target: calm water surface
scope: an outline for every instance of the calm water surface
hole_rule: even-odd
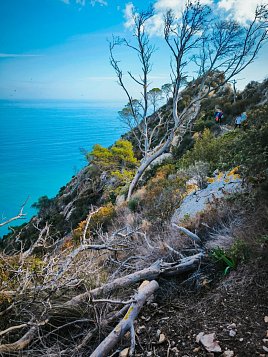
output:
[[[126,130],[119,121],[117,113],[122,107],[122,103],[58,101],[22,101],[18,102],[8,101],[0,101],[0,221],[17,214],[21,205],[29,194],[30,198],[25,208],[28,220],[36,211],[30,207],[41,196],[45,195],[52,197],[56,195],[60,187],[66,184],[77,171],[86,164],[84,157],[79,149],[83,148],[89,151],[96,142],[107,147],[118,139]],[[8,231],[6,227],[0,229],[0,236]],[[24,221],[17,221],[19,225]]]

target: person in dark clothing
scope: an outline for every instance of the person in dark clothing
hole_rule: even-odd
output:
[[[221,124],[222,122],[223,116],[224,118],[223,114],[223,111],[220,109],[216,109],[215,113],[214,114],[215,119],[216,123]]]

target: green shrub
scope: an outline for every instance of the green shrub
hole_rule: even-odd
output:
[[[129,211],[136,212],[138,209],[139,205],[139,201],[140,201],[138,197],[135,197],[131,198],[128,202],[128,208],[131,210]]]
[[[235,269],[237,264],[236,259],[221,248],[219,246],[218,248],[214,248],[211,252],[211,257],[223,268],[223,272],[224,274],[225,275],[229,273],[231,269]]]
[[[93,167],[97,167],[101,171],[106,171],[108,175],[116,179],[116,186],[123,186],[131,181],[134,176],[136,169],[138,165],[138,161],[134,155],[133,148],[132,144],[129,141],[120,139],[110,148],[105,148],[98,144],[94,145],[93,150],[86,156]]]
[[[268,174],[268,106],[259,109],[258,108],[248,113],[249,130],[233,130],[223,136],[215,137],[209,129],[205,129],[201,136],[197,138],[193,148],[185,153],[179,161],[179,167],[186,168],[192,165],[197,161],[209,162],[211,171],[216,169],[225,170],[229,170],[240,165],[240,171],[243,177],[251,182],[258,183],[264,182],[267,178]]]
[[[213,249],[210,253],[211,257],[216,261],[223,270],[224,275],[225,275],[230,272],[230,270],[236,269],[239,263],[243,263],[244,262],[250,258],[250,248],[248,244],[244,241],[242,240],[236,240],[229,249],[225,250],[219,247]]]

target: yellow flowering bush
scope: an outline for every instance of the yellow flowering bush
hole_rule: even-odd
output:
[[[103,227],[101,228],[105,230],[112,219],[115,217],[116,213],[115,208],[112,203],[108,203],[107,205],[100,208],[97,212],[92,215],[90,219],[86,236],[88,237],[99,227]],[[79,223],[77,228],[73,231],[73,236],[74,240],[79,240],[81,236],[82,236],[85,229],[87,220],[84,220]]]

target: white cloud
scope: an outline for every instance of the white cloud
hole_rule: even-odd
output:
[[[184,0],[158,0],[154,5],[155,10],[158,12],[165,12],[170,9],[171,9],[177,12],[182,10],[185,2]]]
[[[61,1],[65,3],[65,4],[69,4],[74,3],[78,5],[84,6],[88,3],[90,3],[90,5],[95,6],[97,4],[98,4],[102,6],[107,6],[108,4],[109,3],[105,0],[59,0]]]
[[[204,5],[209,5],[214,7],[221,11],[220,16],[225,18],[229,16],[238,21],[244,24],[249,20],[252,20],[254,17],[256,6],[261,3],[265,3],[265,0],[219,0],[218,2],[211,0],[200,0],[200,3]],[[147,30],[150,35],[163,35],[163,17],[166,12],[171,9],[174,13],[176,17],[180,18],[181,14],[185,6],[186,0],[156,0],[153,5],[154,9],[154,14],[147,22]],[[126,4],[124,11],[125,23],[126,28],[132,28],[134,23],[133,20],[132,15],[135,10],[133,3],[130,2]]]
[[[29,54],[18,54],[4,53],[0,53],[0,58],[18,58],[33,57],[40,57],[43,55]]]
[[[164,22],[163,19],[166,12],[171,9],[174,13],[176,17],[180,17],[182,11],[183,11],[185,4],[185,0],[156,0],[153,6],[154,8],[154,14],[147,22],[147,30],[150,35],[162,35],[163,33]],[[135,11],[133,3],[129,2],[126,6],[124,12],[125,20],[125,27],[131,28],[133,25],[132,13]],[[206,5],[211,5],[213,2],[213,0],[200,0],[200,3]]]
[[[252,20],[254,17],[256,6],[261,3],[263,3],[263,1],[257,0],[220,0],[218,4],[219,8],[229,11],[233,18],[240,22],[244,23],[249,20]]]
[[[132,28],[134,24],[133,15],[134,10],[134,6],[133,3],[129,2],[131,3],[127,3],[125,7],[124,12],[125,24],[124,22],[125,27],[130,28]]]
[[[102,6],[107,6],[108,5],[107,1],[103,0],[91,0],[91,5],[93,6],[97,3],[101,5]]]

